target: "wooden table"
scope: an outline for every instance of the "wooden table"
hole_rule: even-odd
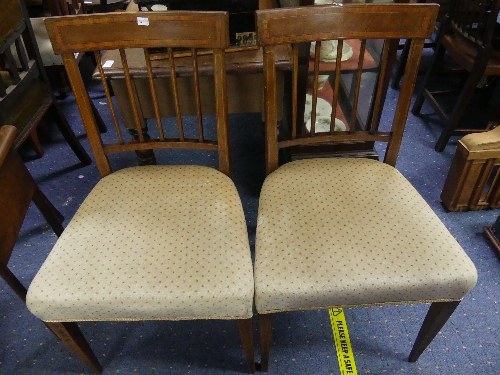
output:
[[[263,60],[262,49],[258,47],[240,47],[232,46],[227,50],[226,57],[228,96],[228,107],[229,113],[247,113],[262,112],[263,106]],[[152,103],[144,56],[142,50],[136,49],[131,49],[126,51],[129,68],[133,77],[134,89],[138,99],[140,113],[143,120],[156,117]],[[106,51],[102,57],[102,62],[113,61],[112,65],[104,68],[104,74],[112,86],[126,127],[130,129],[135,127],[131,110],[128,103],[126,84],[124,78],[123,68],[118,51]],[[175,116],[174,104],[171,98],[170,73],[168,60],[159,52],[153,65],[156,76],[155,84],[160,100],[160,112],[163,117]],[[183,115],[196,115],[195,103],[185,99],[191,96],[182,94],[192,89],[194,84],[192,76],[192,63],[190,59],[180,57],[176,59],[176,69],[179,74],[178,84],[181,110]],[[211,55],[199,56],[200,86],[202,99],[202,113],[207,114],[215,113],[215,100],[212,95],[203,95],[212,91],[213,81]],[[283,70],[291,69],[289,47],[283,46],[279,52],[278,59]],[[272,0],[261,0],[261,8],[272,7]],[[132,1],[126,11],[138,11],[137,5]],[[279,74],[280,87],[283,87],[283,74]],[[281,88],[278,99],[281,104],[283,91]],[[97,70],[94,74],[96,79],[99,74]]]
[[[263,99],[262,72],[262,49],[255,47],[238,48],[229,48],[226,55],[228,96],[228,107],[229,113],[243,113],[262,112]],[[138,100],[141,117],[145,119],[156,117],[152,103],[144,56],[142,50],[131,49],[126,51],[129,68],[133,77],[133,84]],[[112,67],[104,68],[105,76],[112,85],[126,128],[135,128],[131,110],[128,103],[126,84],[124,78],[123,69],[118,51],[107,51],[103,54],[102,62],[113,61]],[[168,60],[159,55],[158,60],[154,60],[153,67],[157,76],[155,83],[160,103],[160,110],[162,117],[176,116],[172,97]],[[187,91],[192,89],[194,84],[192,76],[192,61],[182,58],[176,58],[176,66],[179,74],[178,83],[181,110],[183,115],[196,115],[195,103],[188,101]],[[207,114],[215,113],[215,100],[212,94],[203,94],[212,92],[213,80],[211,60],[212,55],[199,57],[200,79],[200,87],[202,99],[202,113]],[[284,46],[281,50],[280,59],[284,70],[289,68],[290,64],[288,48]],[[283,87],[283,74],[280,74],[280,86]],[[282,103],[282,89],[279,99]]]

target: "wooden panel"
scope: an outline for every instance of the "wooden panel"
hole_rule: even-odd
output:
[[[439,7],[437,5],[428,7],[417,4],[393,4],[371,5],[369,18],[362,14],[362,9],[366,10],[366,4],[348,4],[341,7],[335,6],[316,6],[300,11],[296,8],[277,9],[270,11],[256,11],[258,43],[262,46],[289,43],[297,43],[315,40],[340,39],[391,38],[427,38],[431,36]]]
[[[466,146],[460,141],[445,182],[440,198],[447,209],[454,212],[459,211],[477,210],[498,207],[499,189],[498,170],[490,187],[488,183],[500,162],[499,155],[499,151],[496,149],[496,158],[494,155],[489,158],[482,158],[480,153],[469,152]]]
[[[171,11],[167,13],[144,12],[108,14],[96,14],[80,16],[52,17],[45,20],[49,36],[55,53],[59,54],[84,50],[94,50],[128,48],[151,48],[168,46],[172,47],[227,48],[229,44],[228,23],[228,13],[222,12],[193,12]]]

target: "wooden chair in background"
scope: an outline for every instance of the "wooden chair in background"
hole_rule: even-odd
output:
[[[65,71],[61,56],[55,54],[48,36],[44,22],[45,17],[56,16],[86,14],[86,5],[83,0],[46,0],[46,6],[43,11],[39,11],[30,16],[30,20],[44,67],[53,90],[59,92],[60,98],[63,98],[71,91],[70,84]],[[79,54],[79,59],[83,58],[83,54]]]
[[[63,99],[71,90],[69,81],[61,56],[54,53],[44,22],[45,17],[50,16],[58,16],[87,14],[87,4],[82,0],[47,0],[47,8],[48,13],[44,13],[43,16],[35,17],[30,17],[30,22],[32,26],[37,48],[40,54],[41,60],[49,82],[53,90],[58,92]],[[107,128],[98,111],[93,102],[90,101],[100,132],[105,133]],[[76,53],[78,63],[80,63],[85,54],[83,53]]]
[[[243,208],[230,174],[225,50],[229,45],[228,16],[226,12],[150,12],[145,21],[143,13],[120,13],[48,18],[46,24],[55,52],[62,55],[90,143],[102,178],[86,198],[70,222],[32,282],[28,291],[27,304],[32,313],[46,322],[236,319],[250,372],[254,372],[253,336],[251,318],[253,314],[253,280],[252,263]],[[150,166],[126,168],[113,173],[107,155],[129,151],[163,148],[217,152],[219,171],[209,166]],[[111,114],[115,134],[101,138],[74,54],[81,51],[94,51]],[[103,73],[100,50],[119,49],[138,139],[125,134]],[[128,68],[126,48],[143,48],[152,99],[156,114],[156,128],[150,137],[144,136],[143,119],[139,118],[132,82],[134,75]],[[182,115],[177,89],[177,74],[194,75],[193,99],[198,109],[195,123],[187,123]],[[169,122],[161,118],[155,79],[160,76],[171,78],[176,117]],[[192,69],[188,72],[177,72],[174,51],[179,47],[191,52]],[[216,122],[211,131],[200,110],[202,100],[215,100]],[[199,79],[201,74],[213,75],[215,83],[211,95],[200,95]],[[170,61],[170,68],[155,68],[154,56],[159,54]],[[198,49],[213,51],[211,55],[198,56]],[[67,346],[79,347],[70,337],[66,337]]]
[[[65,139],[81,162],[86,165],[91,164],[91,159],[80,143],[63,114],[51,89],[44,70],[24,4],[16,0],[6,0],[2,5],[2,11],[0,15],[0,125],[12,124],[20,131],[13,145],[16,150],[29,138],[32,142],[35,151],[40,158],[43,154],[43,150],[38,140],[37,133],[37,126],[45,115],[51,115]],[[12,55],[13,48],[17,53],[17,59]]]
[[[435,146],[435,150],[439,152],[443,151],[452,135],[461,135],[488,130],[497,125],[499,120],[498,113],[495,113],[494,118],[481,128],[477,129],[459,127],[460,121],[480,81],[483,76],[500,76],[500,47],[492,44],[500,6],[500,0],[477,1],[473,0],[454,0],[450,4],[447,16],[441,27],[433,57],[423,82],[417,93],[417,98],[412,109],[412,113],[417,116],[420,112],[425,99],[427,100],[442,122],[444,127]],[[436,73],[442,62],[445,52],[466,72],[466,77],[461,82],[458,90],[447,90],[431,91],[430,86],[435,80]],[[438,102],[438,97],[448,94],[458,94],[458,99],[454,102],[452,112],[448,113]]]
[[[392,304],[432,302],[409,357],[410,362],[416,361],[466,295],[476,285],[477,273],[474,264],[425,201],[405,178],[394,168],[401,143],[424,42],[431,35],[438,10],[437,5],[423,4],[346,4],[341,7],[331,5],[256,12],[258,42],[264,49],[264,60],[266,124],[266,163],[268,175],[261,191],[256,235],[255,284],[255,301],[259,319],[261,358],[261,370],[268,370],[273,320],[277,312],[285,311]],[[318,56],[315,63],[311,130],[303,133],[301,124],[296,124],[297,110],[292,115],[291,132],[277,131],[276,74],[275,47],[282,44],[292,44],[294,65],[292,92],[293,108],[296,104],[298,43],[316,41],[316,56],[320,55],[320,40],[338,39],[338,46],[330,128],[317,133],[314,125],[319,69]],[[378,124],[384,104],[384,76],[377,79],[371,119],[364,130],[356,125],[361,104],[360,90],[363,80],[363,56],[358,61],[358,68],[352,79],[352,99],[347,131],[335,131],[335,120],[340,110],[337,101],[343,76],[341,60],[343,39],[360,39],[363,49],[367,38],[385,39],[380,60],[379,74],[391,74],[385,69],[390,49],[402,39],[411,39],[412,43],[399,97],[391,121]],[[387,142],[383,162],[359,158],[317,158],[294,161],[278,167],[278,150],[296,145],[338,142],[364,142],[369,141]]]
[[[403,75],[408,58],[409,50],[411,44],[411,40],[406,40],[404,44],[403,44],[398,48],[402,48],[402,51],[400,57],[395,69],[391,85],[392,89],[398,89]],[[438,31],[440,25],[444,21],[449,8],[450,0],[434,0],[436,1],[428,0],[414,0],[409,3],[436,3],[440,6],[436,21],[437,21],[438,25],[436,25]],[[424,48],[435,48],[436,44],[435,39],[438,37],[435,35],[433,40],[425,43]]]
[[[38,187],[18,154],[13,148],[17,134],[17,129],[10,125],[0,127],[0,276],[12,289],[22,301],[26,302],[27,289],[8,267],[9,261],[22,225],[31,202],[35,204],[56,235],[60,236],[63,231],[62,223],[64,218]],[[97,361],[90,348],[81,334],[76,323],[45,323],[48,328],[64,342],[63,338],[71,335],[81,345],[73,352],[90,366]],[[93,368],[96,372],[101,371],[100,367]]]

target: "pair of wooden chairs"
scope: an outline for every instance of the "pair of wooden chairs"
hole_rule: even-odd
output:
[[[82,203],[32,282],[27,295],[28,309],[46,323],[63,323],[85,321],[215,319],[236,319],[250,372],[255,371],[252,321],[254,302],[260,320],[261,371],[268,368],[273,317],[276,312],[346,306],[433,302],[409,358],[415,362],[474,284],[478,276],[473,263],[410,183],[394,168],[401,142],[424,40],[431,34],[438,8],[432,5],[350,5],[320,6],[261,11],[256,15],[258,42],[263,48],[264,61],[267,177],[260,196],[254,268],[251,259],[244,214],[238,194],[231,179],[225,61],[225,49],[229,46],[228,15],[222,12],[155,12],[52,18],[45,21],[55,52],[62,55],[102,179]],[[357,127],[359,93],[362,82],[363,52],[353,78],[352,125],[348,131],[316,132],[314,126],[306,133],[301,133],[296,109],[292,111],[292,125],[278,135],[277,120],[276,46],[291,45],[292,109],[297,107],[298,43],[315,41],[340,40],[334,74],[334,102],[339,93],[343,39],[360,39],[364,50],[367,38],[384,39],[380,69],[369,111],[371,120],[365,129]],[[185,121],[177,104],[175,121],[162,120],[154,82],[157,77],[170,76],[174,103],[178,103],[175,53],[177,48],[191,49],[194,83],[192,93],[199,109],[202,100],[216,100],[215,124],[208,123],[199,110],[194,121]],[[148,166],[125,168],[113,173],[108,156],[120,152],[161,148],[185,148],[217,152],[219,170],[200,166]],[[302,144],[341,142],[360,143],[377,141],[388,143],[383,162],[352,158],[300,160],[278,167],[278,150]],[[100,50],[119,49],[139,139],[127,140],[110,96],[100,60]],[[74,55],[78,51],[94,51],[117,138],[101,137]],[[143,137],[133,89],[134,73],[127,68],[127,48],[143,48],[156,116],[151,138]],[[393,118],[382,122],[388,57],[400,38],[412,38],[409,61]],[[59,335],[66,344],[97,373],[102,368],[94,357],[86,356],[88,345],[79,335]],[[200,74],[214,74],[213,97],[201,96],[198,84]],[[155,66],[156,53],[169,56],[169,69]],[[319,68],[315,68],[312,114],[314,124]],[[198,56],[200,49],[213,51],[210,56]]]

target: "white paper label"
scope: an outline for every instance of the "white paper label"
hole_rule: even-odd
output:
[[[138,25],[149,26],[149,19],[146,17],[137,17],[137,23]]]
[[[79,55],[78,51],[77,53],[74,53],[75,60],[76,59],[77,59]]]
[[[114,60],[106,60],[104,64],[101,66],[104,68],[108,68],[112,66],[114,62]]]

